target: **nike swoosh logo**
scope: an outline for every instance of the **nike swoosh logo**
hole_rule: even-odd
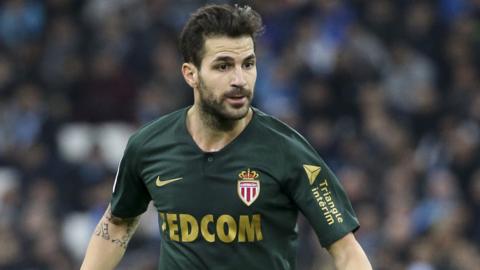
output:
[[[183,177],[176,178],[167,180],[160,180],[159,175],[156,180],[156,185],[157,187],[161,187],[176,181],[183,179]]]

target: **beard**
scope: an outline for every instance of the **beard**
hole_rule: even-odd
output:
[[[233,88],[219,96],[216,96],[205,84],[202,78],[199,76],[199,84],[200,110],[206,121],[210,124],[217,128],[224,130],[234,126],[236,121],[244,118],[248,113],[253,95],[252,92],[244,88],[238,88],[240,87]],[[247,100],[242,106],[238,107],[228,104],[227,99],[236,96],[245,96]]]

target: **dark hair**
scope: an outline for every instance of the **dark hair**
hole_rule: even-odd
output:
[[[180,49],[185,62],[190,62],[199,68],[201,64],[201,60],[204,53],[204,42],[207,37],[219,36],[238,37],[248,35],[253,38],[254,43],[256,37],[263,33],[264,29],[260,15],[249,6],[212,5],[208,5],[199,9],[190,16],[181,33],[180,38]]]

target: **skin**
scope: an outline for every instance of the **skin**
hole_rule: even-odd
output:
[[[187,127],[194,140],[201,149],[206,152],[218,151],[238,136],[251,120],[252,112],[250,107],[254,92],[254,87],[257,74],[253,41],[248,35],[236,38],[222,37],[210,37],[205,42],[205,51],[200,68],[191,63],[184,63],[182,67],[182,73],[186,81],[194,89],[194,103],[187,114]]]
[[[330,245],[327,249],[333,259],[336,269],[341,270],[371,270],[372,268],[368,258],[360,245],[354,237],[353,233],[350,233]]]
[[[129,218],[120,218],[113,216],[109,206],[101,219],[97,225],[88,245],[85,257],[80,270],[107,269],[114,269],[120,261],[124,254],[130,240],[138,225],[139,217]]]
[[[194,105],[190,108],[187,118],[187,126],[192,136],[201,149],[205,151],[217,151],[233,140],[246,126],[251,119],[252,113],[250,107],[256,76],[254,48],[252,39],[248,37],[242,37],[237,39],[223,38],[213,38],[205,41],[205,54],[200,68],[189,62],[182,65],[182,72],[187,82],[194,89]],[[112,215],[109,207],[98,224],[92,236],[80,270],[109,269],[114,269],[118,264],[123,256],[129,242],[138,225],[139,217],[124,219]]]
[[[254,92],[254,88],[257,74],[253,40],[248,36],[234,38],[221,36],[207,38],[204,45],[205,51],[199,68],[192,63],[183,63],[182,68],[182,73],[186,82],[191,86],[194,92],[194,104],[189,110],[187,116],[187,129],[200,149],[206,152],[212,152],[219,151],[238,136],[245,128],[251,120],[253,113],[250,107]],[[138,225],[139,217],[124,219],[113,216],[109,207],[100,221],[90,241],[81,270],[100,269],[114,269],[123,256],[129,241]],[[367,257],[353,235],[351,232],[341,239],[335,242],[327,248],[333,258],[336,268],[340,270],[368,270],[372,269]]]

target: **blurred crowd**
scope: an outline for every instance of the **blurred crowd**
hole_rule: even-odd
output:
[[[356,236],[366,251],[375,269],[440,270],[478,269],[480,262],[480,80],[480,1],[476,0],[251,0],[234,2],[250,4],[263,15],[267,31],[257,42],[258,74],[254,105],[298,129],[311,143],[337,174],[349,195],[362,225]],[[192,103],[192,93],[180,75],[181,58],[177,49],[177,38],[183,24],[190,13],[207,1],[164,0],[1,0],[0,5],[0,269],[78,269],[90,235],[108,203],[117,165],[128,137],[134,130],[157,117]],[[159,234],[156,212],[151,209],[146,213],[119,269],[157,269]],[[298,270],[332,269],[332,263],[306,221],[299,217]],[[213,4],[234,1],[208,1]]]

